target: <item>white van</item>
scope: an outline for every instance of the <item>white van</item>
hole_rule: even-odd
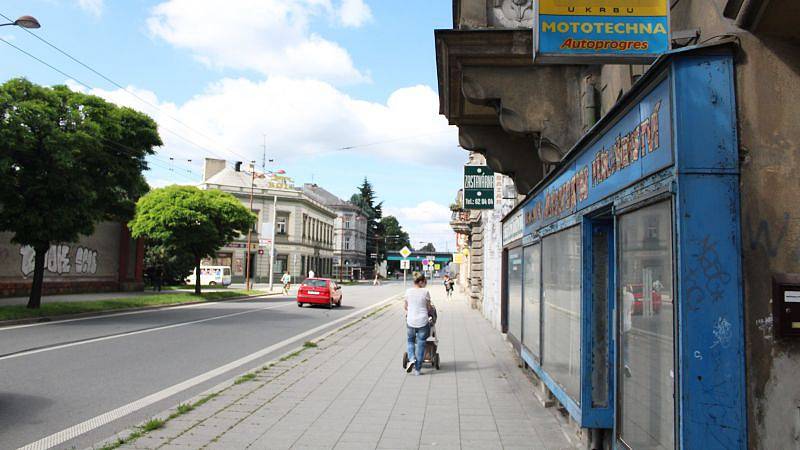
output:
[[[201,285],[205,285],[214,286],[218,285],[223,286],[227,286],[231,284],[231,268],[227,266],[201,266],[200,269],[201,274],[200,279]],[[195,278],[196,270],[195,273],[190,274],[185,280],[188,285],[195,285]]]

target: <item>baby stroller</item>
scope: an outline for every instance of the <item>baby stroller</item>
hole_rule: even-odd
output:
[[[423,363],[430,363],[436,370],[440,370],[440,358],[438,352],[438,334],[436,330],[437,326],[436,326],[438,315],[437,311],[434,306],[429,312],[429,316],[428,320],[430,327],[430,333],[425,344],[425,350],[423,359]],[[404,350],[402,359],[403,367],[404,369],[408,363],[408,354]]]

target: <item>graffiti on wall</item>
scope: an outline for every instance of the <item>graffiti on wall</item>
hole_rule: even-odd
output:
[[[60,244],[56,244],[51,246],[45,256],[45,270],[50,273],[59,275],[71,273],[82,274],[96,274],[98,266],[98,251],[89,248],[78,246],[73,256],[70,245]],[[21,271],[24,277],[28,277],[34,272],[35,262],[35,250],[30,246],[24,246],[20,248],[21,262]]]

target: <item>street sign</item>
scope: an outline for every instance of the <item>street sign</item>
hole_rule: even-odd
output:
[[[494,173],[492,169],[487,166],[472,166],[468,165],[464,167],[464,193],[463,208],[467,210],[473,210],[494,209]]]
[[[453,262],[456,264],[462,264],[464,261],[464,255],[460,253],[454,253],[453,256]]]
[[[439,270],[441,269],[441,265],[439,264],[435,264],[434,266],[435,270]]]
[[[540,0],[535,2],[534,53],[535,62],[577,64],[585,63],[596,64],[628,64],[636,62],[649,62],[668,50],[670,45],[668,0]]]
[[[272,239],[259,239],[259,246],[265,247],[270,245],[272,241],[270,240]]]
[[[428,266],[429,264],[429,260],[427,259],[423,259],[422,261],[422,265],[424,266]]]
[[[413,252],[406,246],[405,246],[399,251],[400,255],[404,258],[408,258],[411,254]]]
[[[404,259],[400,261],[400,269],[405,270],[411,269],[410,268],[410,260],[406,259]]]
[[[263,249],[259,249],[258,252],[259,255],[263,255],[264,254],[264,250]]]

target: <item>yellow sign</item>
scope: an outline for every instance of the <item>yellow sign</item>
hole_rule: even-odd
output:
[[[667,0],[539,0],[539,14],[578,16],[609,16],[620,17],[667,16]]]
[[[456,264],[462,264],[464,261],[464,255],[463,255],[460,253],[454,253],[453,256],[453,263]]]

